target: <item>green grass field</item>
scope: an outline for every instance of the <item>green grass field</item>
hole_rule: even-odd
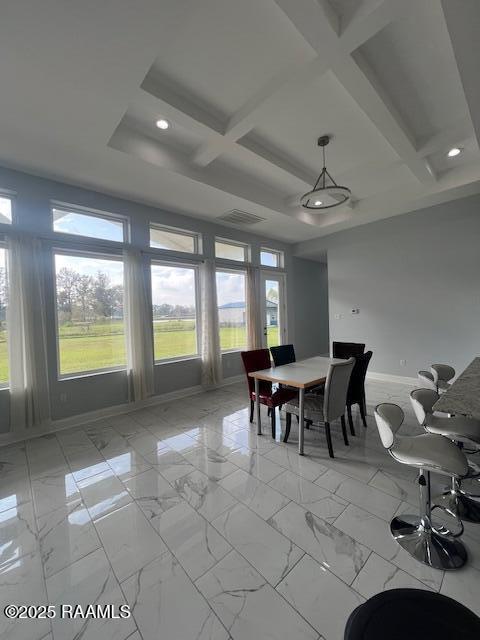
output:
[[[107,323],[99,323],[88,325],[64,325],[60,327],[60,342],[59,349],[62,375],[122,365],[126,362],[125,345],[122,322],[116,321]],[[154,347],[156,360],[179,357],[195,353],[196,345],[194,322],[189,320],[183,321],[154,322]],[[228,327],[220,327],[221,350],[231,350],[246,347],[246,328]],[[5,332],[0,331],[0,383],[8,382],[8,353]],[[269,327],[267,336],[268,346],[278,344],[278,327]]]

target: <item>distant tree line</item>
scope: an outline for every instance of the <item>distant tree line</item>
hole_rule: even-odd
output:
[[[165,303],[159,305],[153,304],[153,313],[154,319],[167,318],[195,318],[195,307],[191,306],[181,305],[172,305]]]
[[[61,323],[70,322],[90,322],[98,320],[123,317],[123,285],[113,285],[108,275],[102,271],[98,271],[95,277],[80,273],[70,268],[64,267],[57,272],[57,304]]]

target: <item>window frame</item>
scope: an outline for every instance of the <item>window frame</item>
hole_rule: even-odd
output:
[[[8,262],[8,248],[6,242],[6,238],[1,236],[0,237],[0,249],[5,250],[6,262]],[[10,389],[10,375],[5,383],[0,381],[0,392]],[[6,342],[7,350],[7,362],[9,373],[10,374],[9,350],[8,345],[8,338]],[[13,208],[12,210],[12,223],[13,221]],[[8,276],[8,269],[7,271],[7,278]],[[8,324],[7,326],[7,332],[8,330]]]
[[[8,190],[8,189],[0,189],[0,197],[10,200],[11,210],[11,219],[10,223],[6,223],[0,222],[0,227],[4,228],[6,234],[13,226],[13,225],[17,223],[16,214],[16,193]]]
[[[215,275],[219,272],[224,273],[243,274],[245,285],[245,319],[246,341],[244,346],[232,349],[221,349],[220,324],[218,316],[219,315],[218,296],[218,290],[217,293],[217,315],[219,338],[220,354],[238,353],[247,349],[248,349],[248,322],[247,303],[248,305],[247,296],[247,271],[245,268],[241,269],[241,268],[236,269],[232,267],[224,267],[220,264],[215,264]],[[216,287],[218,282],[215,279]]]
[[[177,268],[185,268],[192,269],[194,273],[195,289],[195,322],[196,344],[196,353],[188,355],[165,358],[157,360],[155,356],[154,328],[153,325],[153,299],[151,295],[151,318],[152,338],[153,360],[154,366],[197,359],[201,358],[201,306],[202,302],[200,296],[200,291],[199,264],[193,262],[189,263],[185,262],[173,261],[152,257],[150,261],[150,279],[152,283],[152,273],[151,269],[153,265]]]
[[[149,249],[153,251],[168,255],[175,255],[175,254],[188,256],[203,255],[202,237],[201,233],[158,223],[150,221],[149,224]],[[156,230],[193,238],[194,246],[194,252],[185,252],[178,250],[161,248],[152,246],[151,241],[151,232],[152,228]]]
[[[51,227],[52,232],[55,236],[63,238],[72,242],[78,241],[92,243],[106,243],[113,246],[122,246],[130,244],[130,219],[128,216],[78,205],[72,205],[68,203],[52,200],[50,203]],[[57,231],[54,227],[55,222],[54,217],[54,210],[62,210],[68,213],[72,213],[104,220],[118,222],[122,223],[123,233],[123,239],[119,240],[109,239],[70,233],[63,231]]]
[[[243,265],[247,265],[251,262],[250,257],[251,251],[250,244],[225,238],[217,236],[215,236],[214,241],[214,248],[215,260],[230,264]],[[227,258],[217,256],[216,246],[217,242],[228,245],[242,248],[244,253],[244,260],[238,260]]]
[[[58,313],[57,273],[56,269],[55,256],[58,254],[70,256],[89,258],[96,258],[120,262],[125,266],[123,256],[119,253],[106,252],[99,249],[83,249],[71,248],[64,246],[52,246],[51,249],[53,288],[54,314],[55,325],[56,371],[56,378],[58,382],[69,380],[122,371],[127,371],[127,361],[124,365],[120,365],[109,367],[104,367],[90,370],[61,374],[60,348]],[[124,325],[125,355],[127,358],[126,330]],[[124,271],[124,294],[125,292],[125,269]]]
[[[261,268],[268,269],[284,269],[284,252],[280,250],[270,248],[262,246],[260,248],[260,264]],[[269,253],[278,257],[277,262],[279,263],[275,266],[263,264],[261,260],[261,253]]]

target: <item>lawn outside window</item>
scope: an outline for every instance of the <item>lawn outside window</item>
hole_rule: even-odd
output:
[[[246,275],[245,271],[230,269],[218,268],[216,272],[217,299],[220,347],[222,352],[228,352],[239,351],[247,348],[247,318],[246,285]]]

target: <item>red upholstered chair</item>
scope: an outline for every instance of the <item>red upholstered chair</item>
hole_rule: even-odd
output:
[[[255,394],[255,380],[248,375],[248,373],[264,369],[269,369],[271,365],[270,355],[268,349],[260,349],[249,351],[241,352],[241,355],[248,383],[250,403],[250,422],[253,422],[254,404],[256,399]],[[260,403],[265,405],[270,409],[272,433],[272,437],[275,438],[275,408],[284,404],[290,400],[297,397],[297,391],[285,388],[273,389],[272,382],[260,381]]]

